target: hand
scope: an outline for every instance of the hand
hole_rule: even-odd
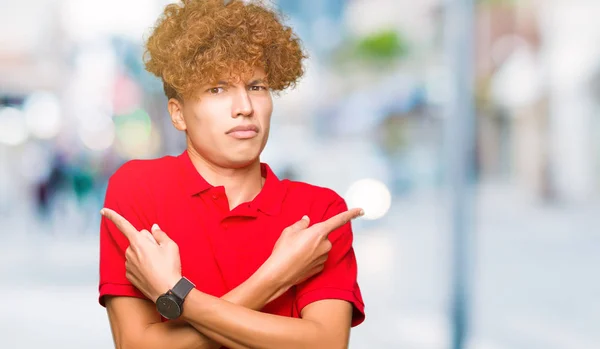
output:
[[[280,290],[270,299],[275,299],[293,286],[300,283],[323,270],[328,254],[332,247],[331,243],[328,239],[329,234],[355,218],[364,215],[363,209],[356,208],[341,213],[323,222],[315,224],[309,228],[309,219],[306,215],[299,221],[284,230],[275,245],[271,255],[265,264],[268,270],[279,279]]]
[[[123,217],[111,209],[103,208],[101,214],[113,222],[120,231],[126,236],[130,243],[125,253],[126,261],[126,278],[147,297],[154,302],[163,294],[173,287],[181,278],[181,261],[177,244],[154,223],[150,233],[146,230],[139,231]]]

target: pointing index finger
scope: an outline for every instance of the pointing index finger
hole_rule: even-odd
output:
[[[113,210],[106,208],[101,209],[101,214],[108,219],[113,222],[116,226],[125,236],[129,241],[138,231],[132,224],[119,214]]]
[[[315,224],[324,230],[324,237],[326,237],[333,231],[341,227],[353,219],[363,215],[364,211],[360,208],[355,208],[342,212],[334,216],[323,222]]]

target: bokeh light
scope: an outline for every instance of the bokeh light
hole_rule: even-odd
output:
[[[26,123],[30,133],[34,136],[43,139],[51,139],[59,134],[62,124],[62,119],[60,103],[57,97],[53,94],[45,92],[36,92],[38,93],[31,94],[25,101],[23,108]]]
[[[375,179],[362,179],[352,184],[345,196],[347,202],[350,207],[359,207],[363,208],[365,212],[364,219],[373,220],[380,219],[389,211],[391,204],[391,193],[385,184]]]
[[[0,108],[0,143],[2,143],[11,146],[16,146],[25,142],[28,138],[29,134],[22,111],[13,107]]]
[[[147,112],[142,109],[135,109],[132,113],[115,117],[116,135],[118,142],[116,146],[116,151],[126,158],[143,157],[153,152],[159,144],[159,137],[151,137],[152,133],[152,122]]]
[[[114,142],[115,138],[115,125],[111,118],[106,115],[98,113],[96,118],[88,118],[88,121],[82,123],[79,129],[79,137],[84,145],[91,150],[100,151],[108,149]]]
[[[142,94],[143,93],[141,87],[136,82],[136,81],[125,75],[115,77],[115,84],[113,94],[113,107],[115,114],[119,115],[122,114],[126,114],[134,112],[139,106],[141,104]]]

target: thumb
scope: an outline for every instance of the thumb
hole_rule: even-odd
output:
[[[154,224],[151,229],[151,232],[154,237],[154,238],[159,245],[167,242],[171,240],[170,239],[166,233],[162,231],[160,227],[156,224]]]
[[[304,215],[301,220],[298,221],[289,227],[293,231],[297,231],[302,230],[308,228],[308,227],[310,223],[310,218],[306,215]]]

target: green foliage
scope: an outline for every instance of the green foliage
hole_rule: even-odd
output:
[[[342,69],[358,65],[367,66],[371,66],[381,68],[397,62],[408,55],[410,50],[408,42],[398,31],[391,29],[387,29],[363,37],[355,38],[348,38],[333,54],[331,58],[334,67]]]
[[[401,37],[397,31],[393,30],[387,30],[378,32],[363,38],[357,42],[355,51],[357,56],[368,59],[383,60],[397,59],[407,54],[408,50],[408,45],[405,40]]]

